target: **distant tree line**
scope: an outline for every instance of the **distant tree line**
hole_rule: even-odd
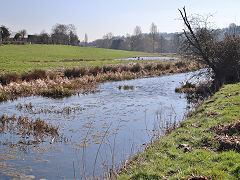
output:
[[[159,31],[157,27],[153,22],[150,27],[150,32],[148,33],[142,33],[142,31],[140,26],[136,26],[134,30],[132,35],[128,34],[126,36],[118,37],[114,36],[112,33],[108,33],[101,39],[96,40],[89,44],[89,46],[92,46],[102,48],[116,49],[132,51],[141,51],[157,53],[177,53],[182,50],[182,44],[184,40],[184,38],[183,33],[159,33]],[[232,23],[226,28],[220,29],[216,29],[214,30],[220,40],[224,38],[227,34],[240,34],[240,27],[233,23]]]
[[[170,35],[169,37],[167,33],[159,33],[157,27],[154,23],[152,23],[150,28],[150,32],[148,33],[142,33],[141,27],[137,26],[135,27],[132,35],[128,34],[125,36],[119,37],[115,37],[112,33],[108,33],[101,39],[96,40],[89,44],[89,45],[101,48],[117,49],[121,50],[136,51],[143,51],[148,52],[159,53],[178,52],[178,51],[180,44],[181,34],[175,33]]]
[[[72,24],[67,25],[63,24],[55,24],[57,25],[53,26],[51,34],[49,34],[44,31],[41,32],[43,33],[38,34],[30,35],[26,38],[27,31],[24,29],[14,34],[12,34],[12,38],[10,38],[11,34],[10,30],[6,27],[2,25],[0,28],[0,43],[7,44],[17,44],[21,42],[23,43],[42,44],[52,44],[73,45],[79,45],[80,41],[77,35],[76,31],[76,27]],[[85,40],[87,36],[85,33]]]
[[[55,24],[57,25],[53,26],[51,34],[49,34],[44,31],[38,35],[30,35],[28,36],[28,40],[30,43],[47,44],[53,44],[70,45],[75,45],[75,46],[79,45],[80,41],[77,35],[76,31],[76,27],[72,24],[67,25],[61,24]]]
[[[156,25],[152,23],[149,29],[149,33],[143,33],[140,26],[135,27],[132,35],[128,34],[125,36],[117,37],[110,33],[105,34],[102,39],[99,39],[89,43],[87,34],[85,34],[84,39],[81,43],[78,36],[76,32],[76,27],[72,24],[67,25],[63,24],[58,24],[54,25],[50,34],[43,31],[39,34],[30,35],[26,36],[27,34],[27,30],[23,29],[16,33],[12,33],[7,27],[2,25],[0,28],[0,43],[7,44],[23,44],[27,43],[36,44],[56,44],[82,46],[91,46],[101,48],[115,49],[133,51],[140,51],[158,53],[178,53],[181,48],[183,39],[183,33],[160,33]],[[223,39],[226,34],[240,34],[240,27],[233,23],[231,23],[228,28],[214,30],[218,35],[218,39]]]

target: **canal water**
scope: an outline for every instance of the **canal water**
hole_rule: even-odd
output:
[[[108,82],[100,84],[96,93],[84,95],[75,95],[68,98],[58,99],[54,99],[35,96],[28,97],[6,102],[0,104],[0,115],[11,117],[28,117],[29,120],[35,120],[39,118],[48,124],[58,128],[58,136],[27,136],[22,134],[18,127],[18,124],[11,124],[6,127],[0,122],[1,126],[0,133],[0,179],[10,179],[14,177],[26,177],[40,179],[81,179],[87,177],[97,176],[109,172],[110,169],[118,167],[122,162],[145,148],[149,142],[153,141],[164,133],[166,126],[182,121],[187,111],[187,101],[183,94],[175,93],[175,88],[180,86],[180,83],[189,79],[192,75],[198,72],[193,72],[157,77],[114,82]],[[124,90],[124,85],[132,87]]]

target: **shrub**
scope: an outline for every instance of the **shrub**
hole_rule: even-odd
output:
[[[213,86],[221,87],[222,84],[227,83],[231,83],[240,81],[240,36],[235,34],[228,34],[226,33],[224,39],[219,39],[218,35],[216,31],[207,26],[209,23],[204,20],[195,17],[194,20],[189,20],[185,8],[183,10],[179,10],[187,30],[184,31],[185,38],[182,44],[181,48],[183,53],[188,55],[197,57],[198,62],[202,63],[212,69],[212,73],[211,78],[215,79],[213,80]]]

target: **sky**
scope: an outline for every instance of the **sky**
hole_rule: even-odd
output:
[[[185,6],[188,14],[200,14],[206,16],[210,14],[214,16],[209,20],[213,22],[215,27],[220,28],[226,27],[231,23],[240,24],[240,0],[20,0],[0,0],[1,9],[0,12],[0,25],[6,25],[13,33],[25,28],[28,34],[40,34],[43,30],[50,34],[52,28],[56,23],[65,24],[74,24],[77,29],[77,34],[82,41],[86,32],[90,41],[101,38],[102,38],[104,34],[111,32],[116,36],[121,35],[132,34],[135,27],[139,25],[144,33],[149,33],[152,21],[156,24],[159,32],[180,32],[183,28],[183,23],[180,19],[180,15],[178,9]]]

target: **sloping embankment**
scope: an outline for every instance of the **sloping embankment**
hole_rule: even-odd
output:
[[[122,167],[121,172],[120,179],[240,179],[240,83],[226,85],[209,100],[205,102],[202,106],[192,113],[188,119],[181,123],[180,127],[172,132],[172,133],[158,140],[145,151],[139,154],[134,157]]]

